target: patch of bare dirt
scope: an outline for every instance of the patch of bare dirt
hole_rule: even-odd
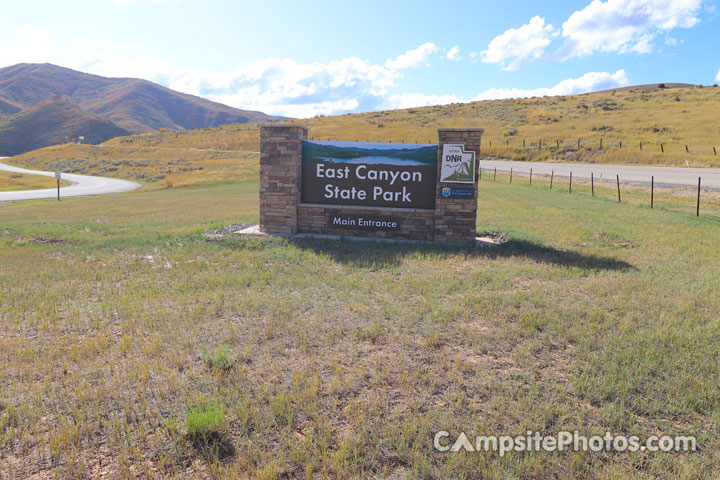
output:
[[[221,228],[213,229],[204,232],[203,236],[210,238],[221,238],[226,235],[238,233],[240,231],[253,225],[254,224],[233,224]]]
[[[505,232],[497,231],[489,231],[485,232],[482,232],[477,235],[478,239],[491,242],[496,244],[500,244],[504,243],[508,241],[508,236]]]
[[[627,248],[633,245],[630,242],[621,238],[602,232],[596,232],[592,235],[594,239],[601,242],[608,243],[615,247],[620,247]]]

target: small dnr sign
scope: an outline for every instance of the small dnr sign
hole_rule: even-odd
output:
[[[475,180],[475,151],[465,151],[463,144],[444,144],[442,154],[441,171],[440,182],[451,183],[465,183],[474,184]]]

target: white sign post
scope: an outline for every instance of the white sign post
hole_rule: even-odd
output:
[[[55,171],[55,176],[57,184],[57,196],[59,202],[60,200],[60,188],[61,172],[59,171]]]

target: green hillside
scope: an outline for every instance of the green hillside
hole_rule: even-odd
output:
[[[67,142],[66,137],[74,138],[85,136],[84,142],[96,144],[116,136],[127,135],[128,131],[105,119],[84,111],[68,99],[57,99],[45,101],[12,116],[0,120],[0,156],[11,156],[30,150]]]
[[[237,109],[191,95],[180,93],[145,80],[129,78],[110,78],[89,74],[50,64],[19,64],[0,69],[0,106],[3,101],[25,108],[57,96],[65,96],[89,112],[109,119],[130,132],[147,132],[161,129],[176,130],[211,127],[229,123],[241,123],[272,120],[277,118],[258,112]]]
[[[82,125],[85,137],[102,141],[112,137],[104,123],[111,122],[120,128],[113,131],[116,135],[132,133],[203,128],[221,125],[276,120],[282,118],[267,115],[260,112],[237,109],[191,95],[180,93],[145,80],[126,78],[109,78],[88,74],[49,64],[19,64],[0,69],[0,123],[4,120],[17,123],[17,119],[10,117],[48,101],[61,98],[68,99],[85,112],[67,111],[72,117],[62,118],[59,110],[54,112],[55,124],[47,131],[37,129],[25,131],[14,126],[8,143],[4,143],[4,137],[0,137],[0,152],[10,152],[19,153],[55,143],[56,130],[78,123],[77,117],[82,116],[101,118],[97,131],[93,130],[94,123],[85,121]]]

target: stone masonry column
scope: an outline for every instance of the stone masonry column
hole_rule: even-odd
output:
[[[282,234],[293,234],[297,232],[297,206],[300,202],[301,196],[301,189],[302,141],[307,139],[308,128],[302,126],[282,125],[268,125],[261,127],[260,132],[261,143],[260,172],[260,225],[260,231],[267,233]]]
[[[438,242],[473,242],[476,236],[477,202],[479,161],[481,146],[481,138],[484,128],[466,128],[464,129],[438,129],[439,143],[438,154],[436,200],[434,240]],[[474,184],[457,184],[440,182],[443,145],[447,143],[456,144],[463,144],[466,151],[475,151],[475,177]],[[440,194],[440,187],[445,186],[462,186],[473,187],[474,191],[473,198],[443,198]]]

